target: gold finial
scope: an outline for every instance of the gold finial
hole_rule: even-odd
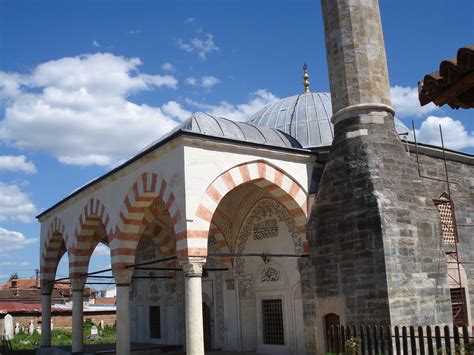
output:
[[[303,84],[305,88],[304,91],[305,94],[310,93],[309,85],[310,87],[309,75],[307,69],[307,65],[305,62],[303,67],[304,73],[304,82]]]

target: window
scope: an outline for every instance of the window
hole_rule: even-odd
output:
[[[150,334],[150,338],[161,338],[161,320],[160,307],[158,306],[150,306],[149,309],[149,322]]]
[[[458,242],[456,232],[454,220],[453,207],[451,201],[443,194],[439,200],[433,200],[438,209],[440,214],[442,231],[442,237],[445,244],[454,244]]]
[[[268,299],[262,301],[263,343],[273,345],[284,345],[284,329],[283,322],[282,303],[282,299]]]
[[[452,311],[453,317],[453,321],[454,325],[459,326],[467,325],[467,314],[466,303],[465,288],[450,288],[451,297]]]

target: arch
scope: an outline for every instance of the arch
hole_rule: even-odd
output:
[[[287,174],[278,168],[263,160],[259,160],[241,164],[233,167],[218,176],[207,188],[195,213],[197,224],[199,230],[193,231],[194,235],[207,236],[210,229],[210,224],[217,208],[224,196],[237,187],[245,183],[252,183],[261,188],[286,207],[291,215],[295,220],[298,230],[301,235],[306,235],[307,201],[307,193],[300,184]],[[192,254],[192,250],[186,250],[187,253]],[[178,252],[184,252],[179,249]]]
[[[41,279],[41,284],[46,284],[55,279],[56,271],[60,260],[67,250],[68,237],[65,233],[65,226],[61,219],[54,217],[49,226],[46,239],[43,245],[40,263]]]
[[[176,237],[184,234],[184,230],[182,218],[175,195],[166,180],[165,180],[157,174],[145,172],[134,183],[125,198],[120,211],[118,225],[110,240],[112,261],[112,268],[121,268],[134,263],[135,254],[135,250],[142,233],[150,224],[161,210],[152,206],[153,202],[158,199],[163,202],[162,207],[169,212],[174,232]],[[175,239],[170,237],[165,240],[158,241],[164,251],[164,254],[175,250]]]

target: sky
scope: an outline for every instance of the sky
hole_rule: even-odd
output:
[[[90,180],[103,174],[170,130],[198,110],[236,120],[244,120],[259,109],[279,99],[303,92],[302,65],[308,63],[312,91],[327,92],[329,88],[320,2],[313,0],[135,1],[99,0],[71,1],[67,0],[51,1],[0,0],[0,282],[4,282],[14,271],[23,277],[32,277],[39,266],[39,246],[40,226],[35,216]],[[474,111],[437,108],[432,105],[420,107],[417,98],[417,83],[426,74],[437,70],[441,60],[455,56],[458,48],[474,42],[474,2],[470,0],[379,0],[385,39],[393,105],[397,115],[409,128],[414,120],[419,141],[439,145],[438,124],[443,125],[446,147],[474,154]],[[89,265],[91,271],[108,267],[110,263],[108,247],[98,246]],[[57,276],[67,276],[67,257],[63,257]]]

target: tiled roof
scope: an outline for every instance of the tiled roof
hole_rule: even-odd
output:
[[[444,60],[440,63],[439,71],[426,75],[423,80],[419,82],[419,101],[422,106],[432,102],[439,106],[446,104],[455,109],[462,108],[474,108],[474,44],[459,49],[456,58]]]

